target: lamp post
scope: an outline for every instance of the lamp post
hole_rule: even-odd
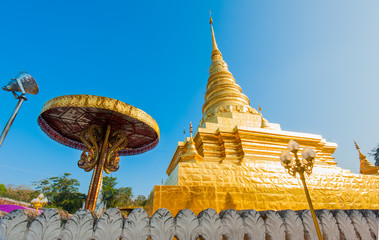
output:
[[[15,98],[19,100],[15,108],[4,129],[0,137],[0,148],[15,118],[23,102],[27,100],[25,96],[26,93],[32,94],[34,95],[38,93],[39,89],[37,84],[33,77],[29,74],[25,72],[21,72],[5,86],[1,89],[8,91],[11,91],[13,94]],[[17,95],[16,92],[21,92],[22,94],[21,95]]]
[[[38,209],[42,207],[46,204],[47,204],[48,200],[42,193],[38,196],[38,197],[31,200],[31,204],[32,204],[35,209],[36,207],[36,212],[38,212]]]
[[[322,240],[322,236],[317,220],[312,203],[306,183],[304,175],[304,172],[310,175],[312,172],[314,161],[316,155],[313,149],[308,147],[304,147],[302,154],[302,160],[299,159],[297,153],[300,147],[298,143],[294,140],[290,140],[287,147],[289,149],[283,151],[280,156],[281,164],[286,170],[289,174],[295,177],[297,172],[298,173],[303,184],[304,190],[312,216],[316,231],[319,239]],[[295,161],[292,161],[292,158],[291,151],[295,157]]]

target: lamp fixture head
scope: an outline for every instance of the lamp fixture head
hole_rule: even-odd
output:
[[[280,156],[280,158],[281,162],[284,167],[289,167],[292,162],[292,156],[290,152],[286,150],[282,152]]]
[[[307,161],[308,162],[312,162],[316,155],[315,151],[312,149],[308,147],[305,147],[302,152],[302,155],[303,159]]]
[[[27,72],[21,71],[23,72],[18,73],[7,85],[2,88],[3,90],[15,92],[21,92],[24,94],[26,93],[35,95],[38,93],[39,89],[38,85],[34,78],[29,74]]]
[[[298,151],[300,147],[298,143],[295,141],[291,139],[288,144],[287,147],[289,151],[294,153]]]

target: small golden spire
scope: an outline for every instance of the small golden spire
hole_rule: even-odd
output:
[[[259,103],[258,105],[260,113],[262,110],[261,106],[260,105]]]
[[[190,136],[192,140],[192,136],[193,130],[192,123],[190,121]]]
[[[377,166],[375,166],[368,161],[366,156],[360,151],[360,148],[354,139],[354,142],[355,146],[359,153],[360,167],[360,173],[363,174],[370,174],[379,175],[379,167]]]
[[[186,142],[186,147],[184,151],[185,152],[181,157],[180,161],[189,162],[201,162],[203,158],[199,155],[196,149],[195,142],[193,141],[193,137],[192,135],[193,131],[193,127],[191,121],[189,130],[190,134],[190,138],[189,141]]]
[[[354,141],[355,146],[359,153],[359,159],[362,160],[366,159],[366,156],[361,153],[359,145],[357,144],[355,140]]]

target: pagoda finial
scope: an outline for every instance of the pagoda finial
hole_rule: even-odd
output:
[[[358,144],[357,144],[355,140],[354,141],[355,146],[359,153],[359,158],[361,161],[367,158],[366,157],[363,153],[362,155],[362,152],[360,150],[360,148]]]
[[[360,148],[358,144],[357,144],[355,140],[354,139],[354,143],[357,150],[361,149]]]
[[[192,132],[193,134],[193,127],[191,121],[189,130],[190,134],[190,138],[189,141],[186,142],[186,147],[184,151],[185,153],[181,156],[180,161],[189,162],[201,162],[203,158],[203,157],[199,155],[196,149],[195,143],[193,139]]]
[[[192,140],[192,136],[193,130],[192,124],[190,121],[190,137]]]
[[[218,48],[215,38],[215,36],[213,26],[213,20],[211,16],[210,16],[210,22],[209,22],[211,26],[212,40],[212,61],[218,59],[222,59],[222,55]],[[211,11],[210,10],[210,15],[211,15]]]

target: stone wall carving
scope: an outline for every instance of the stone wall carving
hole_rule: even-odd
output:
[[[199,234],[199,230],[200,224],[199,220],[195,214],[190,210],[189,209],[185,209],[180,211],[179,212],[175,218],[175,235],[178,239],[189,240],[195,240],[198,238]]]
[[[311,212],[308,210],[304,210],[300,215],[302,219],[304,228],[304,235],[306,240],[318,240],[316,229],[314,225],[314,223],[312,219]],[[316,215],[318,221],[321,232],[323,231],[322,226],[318,217]]]
[[[335,210],[337,211],[332,211],[334,212],[334,216],[337,221],[337,222],[339,229],[340,235],[340,239],[352,240],[356,240],[360,239],[358,238],[354,228],[354,226],[351,219],[350,218],[344,211],[340,210]]]
[[[295,211],[291,210],[287,210],[279,213],[283,218],[284,221],[285,231],[287,238],[295,240],[305,240],[304,231],[304,227],[300,217]]]
[[[329,210],[328,210],[325,209],[318,212],[318,216],[321,221],[321,225],[323,230],[323,239],[328,240],[339,240],[340,238],[340,234],[336,220],[332,214]]]
[[[289,240],[318,239],[309,210],[295,211],[291,210],[258,212],[254,210],[245,210],[237,211],[233,209],[224,210],[219,214],[213,209],[204,210],[197,217],[191,210],[185,209],[180,211],[174,218],[167,209],[159,209],[150,219],[144,209],[136,208],[125,218],[118,209],[109,209],[99,217],[87,210],[80,210],[70,217],[65,211],[54,209],[48,209],[38,217],[34,211],[24,210],[16,210],[0,218],[0,240],[42,239],[57,240],[69,239],[106,240],[145,240],[149,238],[153,240],[170,240],[175,238],[179,240],[195,240],[199,238],[203,240],[217,240],[228,239],[232,240],[255,239]],[[324,210],[316,210],[317,216],[324,239],[378,239],[379,210]]]
[[[283,220],[280,215],[277,212],[269,210],[271,211],[266,211],[264,215],[266,228],[266,235],[268,240],[276,240],[285,239],[285,226]]]
[[[353,210],[348,212],[349,214],[356,231],[361,239],[370,239],[371,237],[370,229],[367,221],[365,217],[357,210]]]

